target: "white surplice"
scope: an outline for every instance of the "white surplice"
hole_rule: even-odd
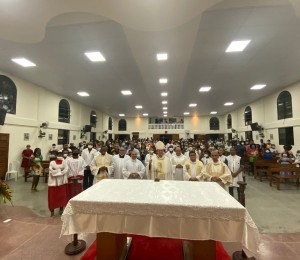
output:
[[[244,165],[241,165],[241,157],[237,155],[233,156],[230,155],[226,157],[228,162],[228,168],[229,168],[231,172],[235,173]],[[243,172],[241,171],[237,176],[233,178],[232,184],[229,186],[238,187],[240,186],[236,183],[239,181],[243,181]]]
[[[111,177],[115,179],[123,179],[123,168],[126,161],[130,159],[130,156],[129,156],[125,154],[123,158],[120,157],[120,155],[117,155],[113,156],[113,160],[112,164],[113,166],[113,170],[110,176]]]
[[[184,180],[183,168],[176,168],[176,167],[178,164],[183,166],[187,160],[186,156],[185,156],[182,154],[181,153],[178,157],[176,154],[171,157],[172,169],[174,180]]]
[[[85,162],[83,158],[79,156],[78,158],[71,158],[67,160],[68,170],[68,178],[71,177],[84,176],[84,172]]]
[[[145,174],[145,167],[141,161],[137,159],[133,160],[131,157],[130,159],[125,161],[124,164],[123,171],[122,169],[123,177],[124,179],[128,179],[131,173],[138,173],[142,180]]]

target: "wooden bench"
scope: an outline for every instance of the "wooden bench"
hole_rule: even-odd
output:
[[[269,174],[269,183],[272,188],[273,181],[274,182],[276,182],[277,188],[277,190],[280,190],[280,185],[282,180],[295,179],[296,179],[296,186],[299,187],[300,171],[300,167],[294,164],[286,164],[288,165],[282,164],[280,164],[276,167],[272,167],[268,169]],[[284,174],[280,174],[280,172],[290,172],[290,175]]]
[[[261,159],[254,162],[254,178],[256,179],[258,176],[261,182],[262,180],[263,175],[264,177],[268,178],[268,171],[267,169],[271,167],[277,167],[278,163],[276,157],[275,159],[269,160],[265,160]]]
[[[48,181],[49,169],[50,161],[42,161],[41,163],[43,170],[42,174],[44,175],[42,175],[45,179],[45,183],[49,182]]]

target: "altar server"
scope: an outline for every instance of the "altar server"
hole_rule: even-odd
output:
[[[113,160],[112,164],[113,166],[113,170],[111,173],[110,178],[119,179],[123,179],[123,168],[125,163],[130,157],[124,153],[126,153],[126,151],[125,147],[120,147],[119,150],[119,154],[113,156]]]
[[[175,155],[172,156],[171,159],[173,175],[174,180],[183,180],[184,178],[183,170],[183,166],[187,160],[186,156],[185,156],[182,154],[180,146],[177,146],[175,149]]]
[[[184,180],[189,181],[203,181],[203,171],[204,167],[202,162],[198,160],[197,159],[196,152],[194,151],[190,151],[189,153],[189,157],[190,159],[186,161],[183,168],[184,174]]]
[[[127,160],[124,162],[123,173],[123,178],[126,179],[143,179],[143,178],[145,174],[145,167],[141,161],[137,159],[137,154],[135,150],[131,151],[131,158]]]

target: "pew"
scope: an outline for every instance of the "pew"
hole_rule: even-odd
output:
[[[260,180],[261,182],[262,180],[263,175],[264,177],[268,178],[268,173],[267,169],[271,167],[276,167],[278,163],[276,158],[275,158],[271,160],[266,160],[260,159],[255,161],[254,164],[254,177],[256,180],[258,176]]]
[[[48,181],[49,169],[50,161],[43,161],[42,160],[41,165],[43,169],[42,175],[44,178],[46,184]]]

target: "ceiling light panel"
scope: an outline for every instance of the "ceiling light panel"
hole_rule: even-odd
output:
[[[199,92],[207,92],[211,90],[211,87],[209,86],[202,86],[204,87],[200,87]]]
[[[137,109],[141,109],[144,108],[140,105],[136,105],[135,108]]]
[[[240,52],[244,51],[244,50],[250,42],[252,40],[244,40],[240,41],[233,41],[231,42],[226,50],[226,52]]]
[[[233,102],[228,102],[224,103],[224,106],[230,106],[234,104]]]
[[[148,113],[144,113],[141,115],[145,116],[148,116]]]
[[[25,58],[12,58],[14,59],[10,59],[14,62],[23,67],[34,67],[37,65],[35,64],[29,60]]]
[[[167,111],[163,111],[163,114],[168,114],[168,112]]]
[[[190,113],[188,112],[184,112],[184,115],[190,115]]]
[[[132,92],[129,90],[124,90],[120,92],[124,95],[132,95]]]
[[[168,83],[168,79],[166,78],[160,78],[159,81],[160,84],[167,84]]]
[[[188,107],[196,107],[198,105],[194,103],[192,103],[188,105],[190,106]]]
[[[156,56],[157,60],[160,61],[164,61],[168,59],[168,54],[166,53],[158,53]]]
[[[216,111],[212,111],[212,112],[209,113],[211,114],[217,114],[217,112]]]
[[[161,96],[165,97],[169,95],[168,94],[167,92],[163,92],[162,91]]]
[[[255,90],[259,90],[262,89],[266,87],[266,84],[257,84],[253,86],[249,89]]]
[[[167,107],[163,107],[163,110],[167,110],[168,108]]]
[[[168,104],[168,101],[162,101],[162,104]]]
[[[88,58],[90,61],[95,62],[101,62],[106,61],[105,57],[99,52],[85,52],[85,54]]]
[[[165,115],[162,116],[167,117],[166,113]]]
[[[86,92],[77,92],[78,95],[84,97],[91,96]]]
[[[120,117],[124,117],[126,115],[124,114],[119,114]]]

